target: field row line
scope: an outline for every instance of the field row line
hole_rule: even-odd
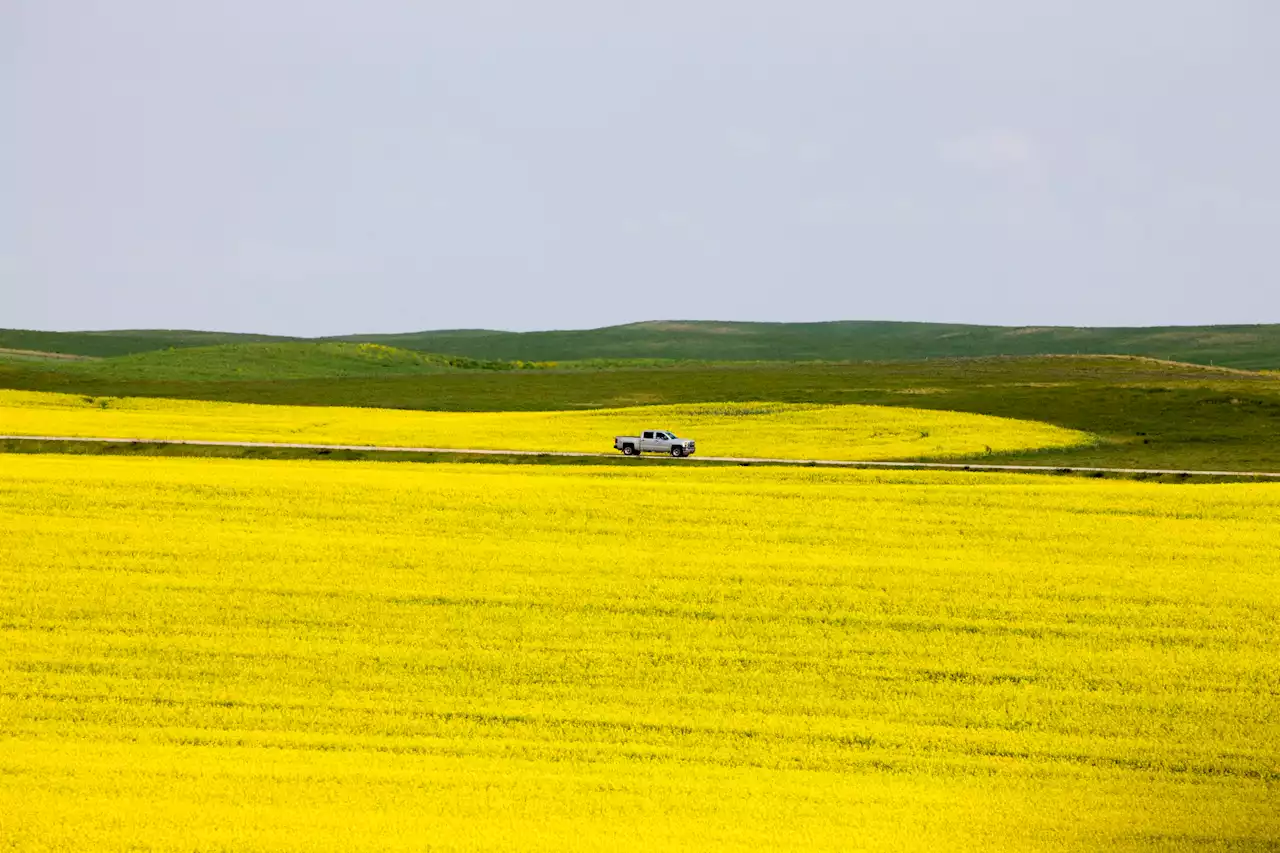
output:
[[[947,470],[1036,473],[1086,473],[1173,476],[1270,478],[1280,479],[1280,472],[1234,471],[1029,465],[900,461],[793,459],[758,457],[697,456],[693,461],[804,466],[831,466],[857,468],[935,469]],[[618,454],[597,452],[420,447],[239,441],[21,435],[0,435],[0,440],[13,440],[123,444],[149,444],[275,449],[283,448],[323,451],[348,451],[402,453],[430,453],[505,456],[547,456],[589,458],[615,458]],[[633,457],[652,461],[677,460],[667,457]]]

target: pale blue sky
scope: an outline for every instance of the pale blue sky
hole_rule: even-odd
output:
[[[984,0],[921,2],[694,0],[653,2],[302,0],[14,0],[0,5],[0,103],[15,132],[0,132],[0,327],[75,328],[178,327],[307,334],[475,327],[518,329],[590,327],[645,319],[827,320],[864,319],[1095,325],[1280,321],[1280,49],[1280,5],[1271,0]]]

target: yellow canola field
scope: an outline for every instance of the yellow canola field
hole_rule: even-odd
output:
[[[1280,835],[1280,489],[1257,485],[1189,486],[951,474],[674,466],[565,468],[0,455],[0,835],[13,850],[540,850],[1266,850]]]
[[[549,451],[612,452],[614,435],[636,435],[643,429],[668,429],[695,439],[702,456],[769,456],[798,459],[873,460],[972,456],[985,453],[1075,446],[1093,441],[1090,435],[1042,423],[963,413],[861,405],[834,406],[770,403],[719,403],[568,412],[429,412],[329,407],[283,406],[139,398],[98,398],[53,393],[0,390],[0,434],[114,438],[175,439]]]

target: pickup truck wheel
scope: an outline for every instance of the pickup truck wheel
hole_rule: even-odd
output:
[[[636,454],[636,451],[633,445],[627,444],[623,446],[622,451],[624,455],[632,456]]]
[[[671,455],[674,457],[682,457],[684,454],[684,449],[679,446],[673,446],[670,450]]]

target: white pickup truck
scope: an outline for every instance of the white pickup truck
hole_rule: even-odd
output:
[[[680,439],[672,432],[664,430],[646,430],[639,436],[615,436],[614,447],[626,455],[637,455],[644,452],[667,453],[675,457],[691,456],[695,451],[695,442],[690,439]]]

